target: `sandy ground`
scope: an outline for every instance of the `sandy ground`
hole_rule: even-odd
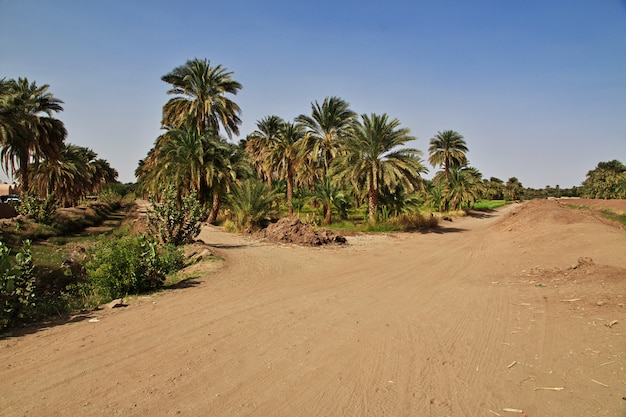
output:
[[[120,415],[247,416],[626,416],[626,231],[556,202],[537,200],[446,223],[435,233],[350,236],[347,246],[316,248],[269,244],[206,227],[200,237],[225,259],[223,267],[176,290],[131,300],[127,308],[100,310],[71,322],[30,328],[21,336],[0,340],[0,416],[116,416]]]

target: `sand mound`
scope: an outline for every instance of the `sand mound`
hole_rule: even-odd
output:
[[[560,205],[557,201],[536,199],[526,202],[512,210],[494,224],[495,230],[525,230],[547,225],[569,225],[579,223],[588,222],[590,217],[581,212],[573,210],[566,206]]]
[[[285,243],[291,243],[310,246],[317,246],[336,243],[342,244],[347,240],[342,236],[338,235],[331,231],[325,229],[315,230],[310,226],[302,222],[296,218],[283,218],[257,233],[257,237],[263,238],[274,242]]]

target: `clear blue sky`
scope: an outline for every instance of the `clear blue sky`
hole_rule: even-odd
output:
[[[256,121],[272,113],[287,119],[310,113],[311,102],[336,94],[346,100],[357,113],[386,113],[399,119],[419,139],[410,145],[423,151],[426,161],[429,140],[439,131],[453,129],[467,138],[469,162],[488,178],[494,176],[504,180],[516,176],[526,187],[578,186],[598,162],[617,159],[626,164],[626,0],[545,0],[331,1],[206,1],[194,0],[162,1],[0,0],[0,77],[24,77],[50,86],[51,92],[66,103],[59,117],[69,130],[68,142],[91,148],[120,172],[120,181],[131,182],[139,160],[144,158],[160,132],[161,108],[169,98],[160,77],[193,57],[206,58],[233,71],[244,89],[234,98],[242,109],[241,139],[254,130]]]

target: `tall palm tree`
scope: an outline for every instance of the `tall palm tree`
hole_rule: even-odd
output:
[[[339,140],[345,137],[350,127],[351,122],[357,117],[356,113],[349,109],[349,105],[346,101],[338,97],[334,96],[325,98],[321,106],[317,101],[311,104],[312,112],[311,116],[301,115],[296,118],[296,122],[301,123],[307,131],[306,143],[306,147],[310,153],[312,163],[318,164],[321,174],[319,177],[325,177],[333,158],[336,156],[339,145]]]
[[[287,122],[283,124],[279,135],[270,147],[268,155],[269,165],[275,168],[280,178],[286,181],[287,204],[288,208],[289,216],[293,216],[294,212],[292,203],[294,188],[294,182],[297,169],[302,160],[300,146],[305,135],[304,127],[300,124],[292,122]]]
[[[0,155],[5,170],[14,173],[19,169],[19,179],[22,191],[28,192],[30,164],[34,161],[35,167],[43,157],[50,160],[58,159],[63,148],[67,132],[62,122],[52,117],[54,113],[62,111],[61,101],[48,92],[49,85],[37,86],[36,82],[29,83],[28,79],[23,78],[16,80],[1,81],[0,89],[2,98],[0,100],[0,144],[2,148]]]
[[[270,115],[256,122],[257,129],[247,137],[245,148],[256,170],[266,181],[269,187],[272,188],[273,167],[269,164],[268,157],[268,153],[272,146],[279,138],[285,122],[283,119],[275,115]]]
[[[363,114],[360,121],[354,123],[350,135],[342,140],[342,154],[335,161],[333,165],[333,171],[339,179],[354,185],[366,187],[368,195],[368,216],[371,223],[376,222],[380,192],[383,184],[391,188],[399,184],[403,185],[406,189],[415,189],[421,182],[420,173],[428,172],[421,160],[421,153],[418,149],[406,148],[399,148],[407,142],[415,139],[408,128],[400,128],[400,123],[397,118],[391,119],[385,114],[381,115],[373,114],[369,115]]]
[[[446,179],[450,178],[449,177],[450,168],[465,166],[467,162],[466,154],[468,150],[466,143],[462,135],[452,130],[447,130],[439,133],[430,140],[429,153],[429,161],[433,167],[443,165]]]
[[[226,195],[232,190],[233,186],[246,179],[252,176],[252,169],[246,154],[244,150],[239,147],[224,140],[221,140],[221,146],[214,148],[215,153],[213,171],[212,177],[209,183],[212,193],[212,202],[210,211],[207,220],[208,223],[214,224],[218,216],[222,199]]]
[[[241,121],[239,117],[241,110],[237,104],[226,95],[229,94],[236,95],[243,86],[232,78],[233,73],[220,65],[212,67],[208,59],[201,60],[196,58],[177,68],[162,77],[163,81],[173,86],[167,93],[174,96],[163,106],[163,126],[168,126],[173,128],[192,127],[201,133],[207,129],[217,135],[222,127],[230,138],[233,133],[238,136]]]

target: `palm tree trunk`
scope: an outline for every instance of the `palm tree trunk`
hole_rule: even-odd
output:
[[[207,221],[210,224],[215,224],[219,212],[220,202],[220,196],[219,192],[215,191],[213,191],[212,205]]]
[[[324,215],[323,224],[326,225],[330,224],[332,220],[332,211],[328,202],[323,203],[323,209]]]
[[[287,187],[287,203],[289,215],[291,217],[293,217],[294,213],[292,201],[293,197],[293,177],[292,168],[288,166],[287,179],[286,177]]]
[[[21,191],[27,194],[30,192],[29,187],[29,164],[30,156],[27,151],[25,155],[20,156],[20,179]]]
[[[370,187],[368,194],[369,200],[368,210],[369,216],[369,222],[372,224],[376,224],[377,219],[376,218],[378,201],[379,199],[379,194],[377,189]]]

